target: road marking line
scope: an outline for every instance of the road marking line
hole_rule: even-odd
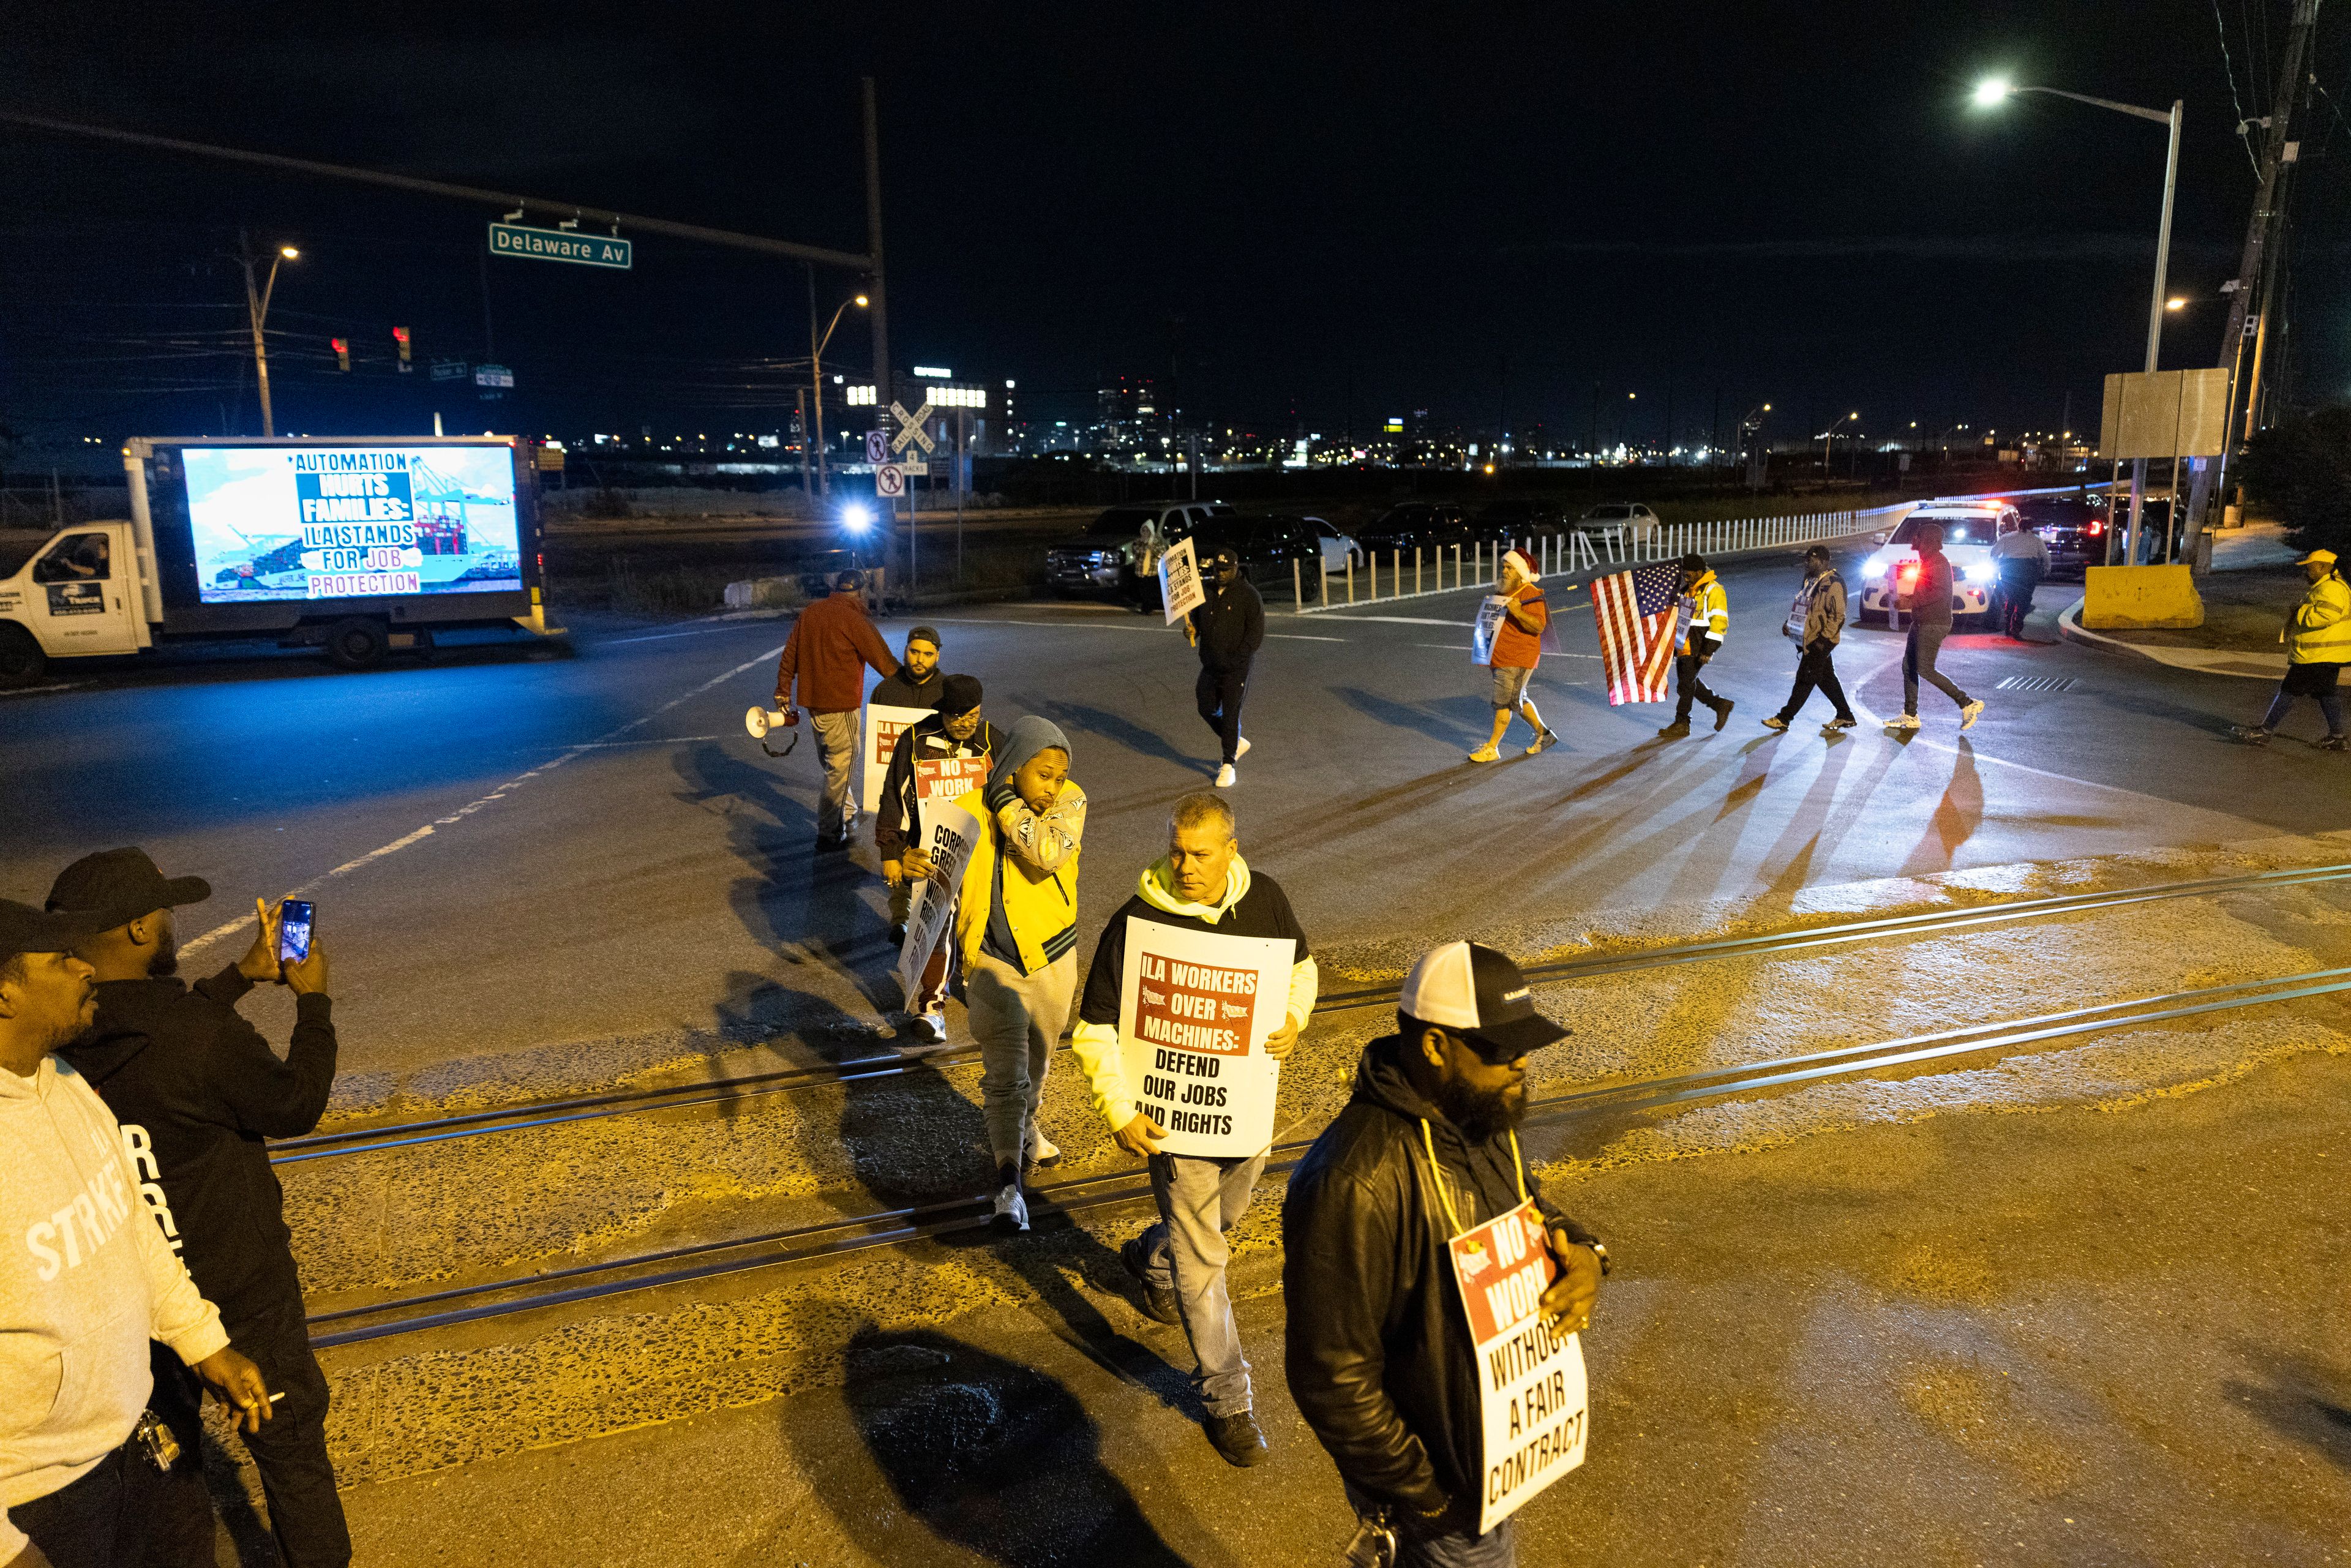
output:
[[[700,627],[689,630],[588,642],[586,645],[590,648],[620,646],[638,643],[719,633],[749,629],[741,624],[728,624]]]
[[[1339,638],[1295,634],[1270,633],[1266,633],[1268,639],[1311,641],[1324,643],[1344,643],[1347,640]]]
[[[611,730],[590,742],[575,745],[549,761],[515,777],[486,795],[392,841],[340,865],[283,895],[289,897],[307,895],[329,880],[340,877],[429,838],[441,828],[452,826],[506,796],[531,779],[551,771],[590,750],[620,743],[618,738],[747,671],[778,659],[784,646],[780,644],[739,664],[642,716]],[[242,917],[206,932],[182,945],[182,951],[190,951],[246,928]]]

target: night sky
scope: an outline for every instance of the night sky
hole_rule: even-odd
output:
[[[1150,374],[1198,417],[1246,429],[1369,433],[1392,413],[1577,441],[1622,435],[1703,440],[1714,413],[1774,402],[1773,435],[1802,436],[1852,407],[1870,435],[1991,424],[2095,427],[2101,375],[2140,366],[2162,168],[2160,127],[2046,97],[1977,111],[1967,89],[1990,72],[2158,107],[2187,100],[2172,291],[2195,301],[2168,322],[2166,365],[2211,363],[2253,188],[2222,38],[2245,113],[2266,112],[2288,5],[2191,0],[1932,7],[927,5],[845,7],[219,6],[82,0],[0,6],[0,103],[25,111],[478,184],[853,250],[864,248],[857,78],[879,78],[894,359],[1020,384],[1025,417],[1081,419],[1103,378]],[[243,323],[235,231],[305,252],[282,276],[271,321],[280,427],[321,432],[464,429],[688,432],[778,428],[808,338],[802,268],[638,233],[633,274],[491,259],[488,331],[520,390],[497,408],[431,386],[425,361],[486,358],[481,254],[489,210],[0,128],[0,423],[30,440],[254,428],[250,378],[233,355]],[[2351,389],[2346,273],[2351,33],[2339,11],[2323,19],[2295,203],[2293,392],[2310,402]],[[831,352],[861,371],[870,346],[852,311]],[[392,326],[414,331],[417,372],[392,374]],[[359,367],[339,376],[326,343],[350,337]],[[819,272],[827,314],[856,279]]]

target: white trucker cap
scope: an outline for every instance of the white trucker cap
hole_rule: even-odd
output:
[[[1422,957],[1407,975],[1397,1006],[1405,1016],[1466,1036],[1487,1061],[1505,1062],[1567,1037],[1572,1031],[1538,1013],[1531,999],[1530,988],[1514,961],[1498,950],[1463,940],[1438,947]]]

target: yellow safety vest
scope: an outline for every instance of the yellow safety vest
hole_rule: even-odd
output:
[[[2290,659],[2293,664],[2341,663],[2351,661],[2351,588],[2341,577],[2330,574],[2311,586],[2304,601],[2295,609],[2290,633]]]
[[[1695,641],[1703,631],[1718,641],[1726,639],[1729,618],[1726,591],[1710,570],[1689,588],[1683,595],[1684,602],[1691,607],[1689,629],[1679,651],[1686,654],[1696,653]]]

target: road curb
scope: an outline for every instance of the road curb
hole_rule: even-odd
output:
[[[2079,613],[2086,601],[2079,598],[2055,618],[2061,638],[2144,658],[2166,666],[2198,674],[2273,682],[2283,677],[2288,664],[2283,655],[2199,649],[2162,648],[2133,643],[2091,631],[2079,624]]]

